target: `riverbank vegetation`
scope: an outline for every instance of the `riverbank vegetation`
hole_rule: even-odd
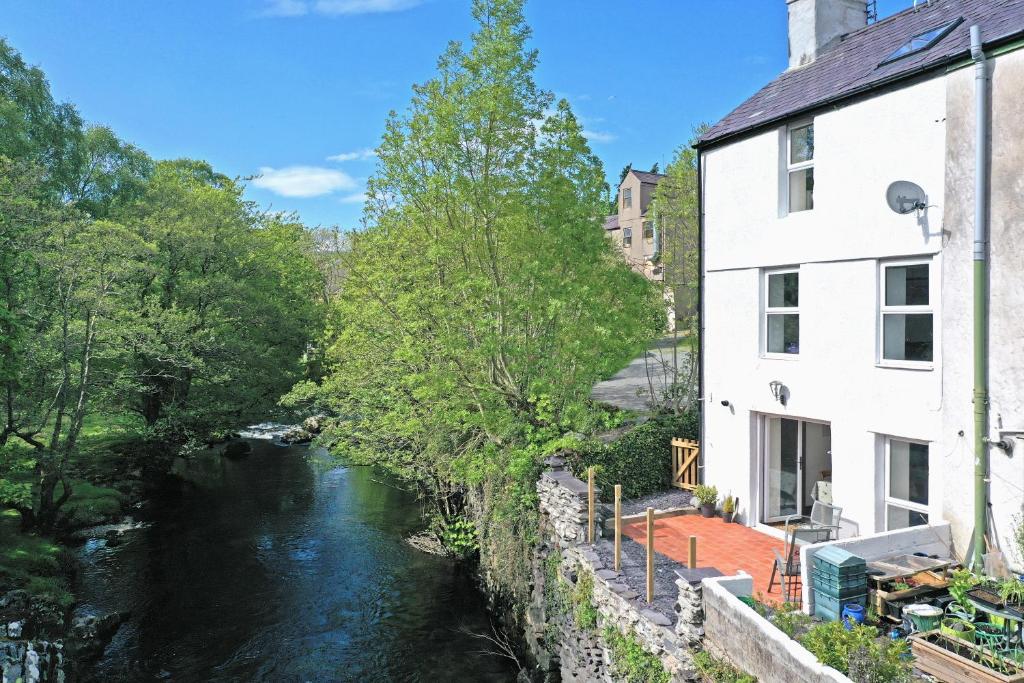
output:
[[[602,232],[605,174],[567,100],[557,102],[533,80],[538,54],[527,46],[530,35],[519,0],[477,0],[471,9],[478,28],[468,44],[452,43],[438,60],[436,77],[415,87],[408,110],[391,115],[378,154],[378,169],[369,183],[365,230],[353,235],[345,260],[346,282],[329,309],[324,381],[318,389],[301,384],[291,398],[341,416],[329,433],[335,451],[357,460],[379,464],[417,483],[443,526],[470,519],[476,527],[482,576],[505,613],[517,614],[529,598],[531,553],[537,532],[535,484],[543,457],[604,425],[608,414],[591,407],[588,397],[593,383],[617,371],[664,328],[664,312],[660,294],[616,255]]]
[[[244,185],[196,159],[156,160],[103,126],[87,124],[72,104],[55,102],[43,72],[27,64],[11,45],[0,38],[0,514],[0,589],[26,588],[66,608],[70,600],[60,562],[60,547],[48,539],[120,514],[132,495],[128,480],[141,478],[143,470],[166,471],[170,454],[278,409],[275,401],[309,370],[310,341],[321,332],[328,285],[318,263],[314,236],[290,216],[263,212],[243,198]]]

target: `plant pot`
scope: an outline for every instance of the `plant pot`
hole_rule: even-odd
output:
[[[728,523],[732,523],[734,519],[735,513],[733,512],[724,512],[723,510],[722,516],[723,522]]]
[[[940,628],[941,633],[946,636],[959,639],[973,644],[975,637],[975,630],[972,624],[963,620],[946,618],[942,620]]]
[[[711,503],[712,504],[701,504],[700,509],[701,515],[706,518],[711,518],[715,516],[716,508],[715,504]]]

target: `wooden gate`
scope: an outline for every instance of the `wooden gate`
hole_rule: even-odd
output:
[[[700,450],[699,442],[690,440],[674,438],[671,443],[672,451],[672,487],[693,491],[699,482],[698,461]]]

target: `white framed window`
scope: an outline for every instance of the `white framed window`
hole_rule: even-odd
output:
[[[929,447],[927,443],[887,437],[885,441],[885,485],[884,498],[885,514],[885,530],[893,530],[929,524]]]
[[[799,269],[794,269],[764,271],[763,332],[765,355],[791,356],[799,354],[800,342],[799,289]]]
[[[792,213],[814,209],[814,121],[804,121],[788,126],[786,158],[787,164],[788,212]]]
[[[643,229],[643,236],[645,240],[653,240],[654,236],[654,226],[653,221],[644,221],[642,225]]]
[[[632,228],[623,228],[623,247],[631,247],[632,243]]]
[[[622,196],[623,208],[627,209],[632,207],[632,192],[631,188],[625,188],[622,192]]]
[[[932,274],[932,260],[923,260],[887,262],[880,263],[879,306],[879,364],[901,367],[931,367],[935,356],[935,338],[934,303],[937,284]]]

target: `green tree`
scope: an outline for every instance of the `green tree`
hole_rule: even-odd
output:
[[[544,120],[552,98],[532,80],[537,54],[526,46],[530,32],[523,19],[521,0],[476,0],[471,11],[478,27],[468,48],[453,42],[438,61],[438,76],[416,88],[407,114],[390,116],[369,190],[366,230],[353,236],[346,260],[346,282],[331,310],[323,396],[336,414],[348,417],[335,431],[339,451],[378,462],[420,483],[447,520],[461,513],[468,497],[475,501],[482,557],[495,588],[520,597],[528,576],[524,545],[532,538],[533,485],[542,444],[573,428],[585,415],[592,382],[616,370],[656,332],[658,315],[653,288],[615,257],[603,235],[603,173],[566,101]]]
[[[690,337],[689,351],[681,354],[676,350],[667,369],[673,378],[669,383],[667,402],[678,413],[692,405],[695,398],[698,368],[696,336],[699,332],[697,328],[697,307],[700,272],[698,267],[699,243],[697,153],[691,144],[706,130],[705,126],[696,127],[692,142],[678,148],[654,192],[649,212],[653,216],[660,244],[659,259],[664,275],[662,283],[666,294],[673,302],[675,314],[675,329]]]

